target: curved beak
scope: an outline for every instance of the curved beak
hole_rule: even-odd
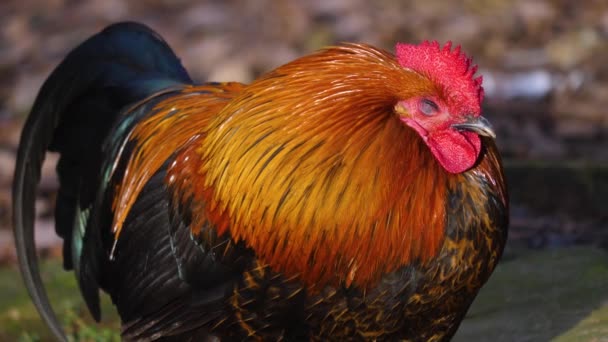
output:
[[[497,137],[491,125],[487,119],[481,116],[477,117],[471,117],[466,121],[462,123],[457,124],[453,124],[451,127],[455,128],[459,130],[466,130],[474,132],[480,135],[490,137],[494,139]]]

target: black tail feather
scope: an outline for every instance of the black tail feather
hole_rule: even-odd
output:
[[[101,163],[101,145],[119,115],[122,108],[166,87],[178,84],[191,83],[190,78],[173,52],[158,34],[143,25],[135,23],[120,23],[109,26],[74,49],[54,71],[43,85],[23,129],[17,159],[13,188],[13,209],[15,241],[20,265],[26,286],[40,314],[58,339],[65,341],[65,336],[54,312],[50,305],[40,277],[34,239],[35,195],[40,176],[40,170],[47,149],[59,152],[61,156],[58,166],[60,185],[56,213],[56,230],[64,240],[64,256],[66,269],[75,267],[79,276],[80,287],[85,289],[85,299],[95,319],[100,317],[95,269],[96,260],[84,260],[89,264],[79,267],[80,257],[72,254],[82,248],[82,241],[73,241],[73,236],[81,240],[86,234],[86,218],[84,214],[94,200],[99,184],[99,170]],[[96,255],[102,251],[87,251],[88,257]]]

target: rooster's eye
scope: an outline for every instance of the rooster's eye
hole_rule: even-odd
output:
[[[423,99],[420,101],[419,108],[420,110],[424,115],[431,116],[437,113],[439,109],[437,105],[434,101],[427,99]]]

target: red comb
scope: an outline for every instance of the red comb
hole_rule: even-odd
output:
[[[459,45],[452,51],[452,42],[448,41],[442,49],[437,41],[430,42],[426,41],[418,45],[398,43],[396,47],[396,53],[399,64],[403,67],[411,69],[442,85],[447,92],[451,95],[449,100],[452,106],[461,113],[479,115],[481,111],[481,104],[484,94],[481,76],[474,78],[477,66],[472,64],[472,59],[463,54]]]

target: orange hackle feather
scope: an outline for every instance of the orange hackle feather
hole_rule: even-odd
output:
[[[114,205],[114,219],[112,229],[117,240],[128,213],[140,192],[149,180],[168,159],[172,155],[194,137],[203,133],[211,118],[219,112],[234,95],[242,88],[242,84],[236,83],[225,83],[221,84],[196,86],[186,86],[179,95],[174,96],[162,102],[153,109],[155,113],[136,125],[129,137],[129,141],[135,142],[135,146],[126,167],[124,177],[117,190]]]
[[[195,96],[201,87],[185,89],[183,95],[159,103],[158,112],[137,125],[130,138],[136,143],[117,197],[114,225],[117,235],[132,204],[147,181],[174,152],[179,151],[167,170],[166,181],[171,187],[176,203],[188,204],[192,215],[190,228],[195,235],[206,222],[213,224],[218,235],[229,234],[236,242],[242,241],[256,253],[259,261],[288,277],[298,276],[310,289],[331,285],[369,287],[386,274],[412,262],[426,263],[437,254],[444,238],[447,190],[462,176],[449,174],[438,164],[420,137],[396,117],[394,106],[397,101],[413,97],[443,93],[442,87],[422,75],[401,66],[392,54],[366,45],[351,44],[327,49],[280,67],[247,86],[212,87]],[[174,108],[182,115],[176,117],[165,115]]]
[[[288,277],[296,275],[310,288],[344,284],[367,288],[383,275],[411,262],[426,262],[436,255],[444,237],[446,195],[449,175],[440,167],[418,135],[396,118],[393,107],[397,100],[439,91],[433,82],[410,70],[402,68],[391,54],[365,45],[348,45],[333,48],[302,58],[277,69],[246,87],[211,122],[205,136],[190,142],[176,159],[176,166],[168,169],[168,179],[189,179],[173,187],[183,203],[205,203],[192,212],[192,229],[210,220],[216,227],[218,234],[229,234],[235,241],[243,241],[254,250],[259,260]]]

